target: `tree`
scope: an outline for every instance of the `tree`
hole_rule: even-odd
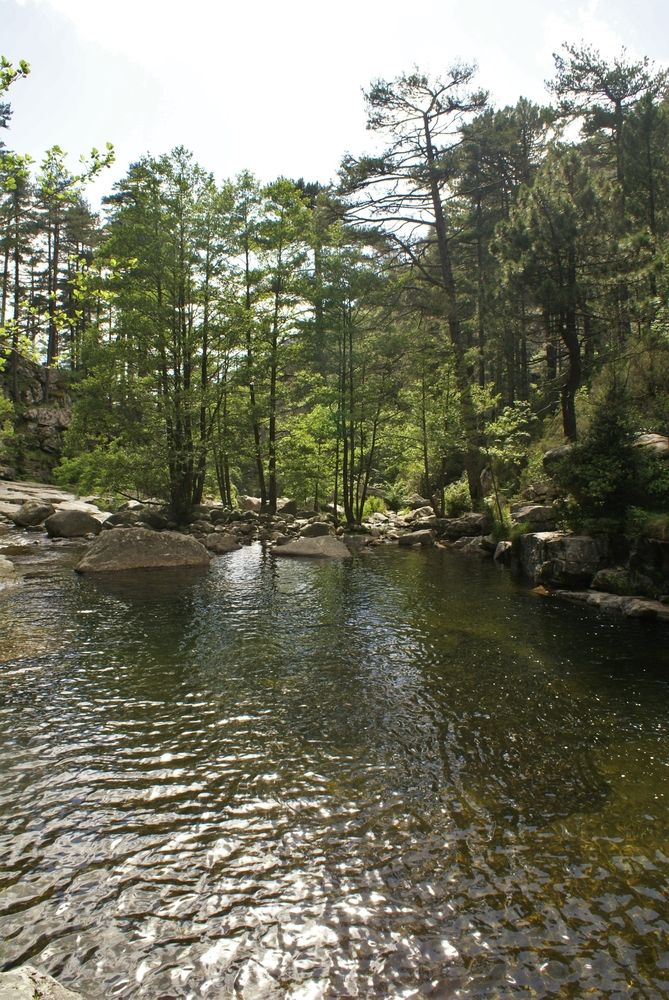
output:
[[[445,324],[453,350],[466,444],[465,464],[472,498],[478,499],[481,493],[479,480],[480,464],[479,433],[471,393],[472,367],[468,357],[458,298],[452,249],[453,238],[449,231],[444,202],[449,193],[448,154],[462,138],[462,126],[486,105],[487,94],[469,90],[474,74],[473,66],[453,66],[445,79],[432,80],[416,71],[390,82],[377,81],[366,95],[369,129],[390,136],[390,143],[382,154],[356,161],[349,157],[343,162],[342,175],[343,186],[352,196],[349,218],[383,233],[395,249],[400,263],[412,268],[417,278],[438,290],[438,307]]]

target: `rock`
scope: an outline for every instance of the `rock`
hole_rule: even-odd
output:
[[[399,535],[398,542],[400,546],[426,545],[430,545],[434,543],[434,535],[432,531],[428,529],[413,531],[407,534]]]
[[[11,518],[18,527],[24,527],[40,525],[55,512],[55,508],[51,503],[38,500],[27,500]]]
[[[167,569],[195,567],[207,567],[211,558],[205,547],[193,537],[170,531],[155,532],[145,528],[136,527],[106,532],[93,542],[75,569],[78,573],[99,572],[116,572],[139,569]]]
[[[494,553],[494,561],[502,565],[509,565],[512,560],[513,545],[511,541],[503,540],[497,543]]]
[[[665,460],[669,460],[669,438],[663,435],[655,433],[642,433],[637,435],[634,442],[634,446],[642,448]]]
[[[332,533],[332,527],[330,523],[326,522],[315,521],[308,524],[303,527],[300,532],[301,537],[308,538],[318,537],[328,535]]]
[[[440,534],[447,539],[452,540],[465,536],[472,536],[484,534],[491,529],[490,519],[489,515],[471,512],[463,515],[457,518],[440,519]]]
[[[544,453],[542,460],[542,464],[545,471],[548,475],[553,475],[559,465],[569,454],[573,446],[569,443],[561,446],[550,449]]]
[[[643,619],[660,622],[669,625],[669,606],[659,601],[646,599],[630,596],[617,595],[590,590],[586,591],[574,591],[556,590],[555,596],[571,601],[590,605],[606,612],[621,614],[628,618]]]
[[[421,507],[412,508],[413,512],[409,520],[420,520],[418,519],[434,516],[434,510],[427,500]]]
[[[62,986],[50,976],[29,965],[25,965],[17,969],[0,974],[0,1000],[82,1000],[81,994],[72,991]]]
[[[594,575],[591,585],[593,590],[624,596],[646,596],[652,588],[652,581],[648,578],[633,578],[629,570],[624,567],[607,567],[600,570]]]
[[[134,510],[124,510],[113,514],[106,520],[105,527],[129,527],[134,526],[139,523],[139,516]]]
[[[475,555],[483,557],[488,557],[491,553],[484,536],[463,536],[452,543],[448,547],[459,551],[467,555]]]
[[[99,534],[102,528],[101,521],[86,511],[71,509],[60,509],[47,519],[45,525],[48,535],[53,538],[72,538],[83,537],[89,534]]]
[[[301,537],[290,541],[273,550],[276,555],[291,557],[314,557],[339,559],[349,557],[351,553],[345,544],[330,534],[313,537]]]
[[[292,499],[282,497],[277,499],[277,513],[284,514],[288,514],[296,516],[298,511],[297,502]]]
[[[639,575],[650,578],[657,593],[665,593],[669,588],[669,541],[661,539],[646,537],[636,539],[629,561],[630,568],[635,577]]]
[[[515,507],[512,511],[511,516],[512,521],[516,524],[527,524],[532,530],[547,531],[551,531],[555,530],[556,524],[556,510],[552,505],[532,504],[528,504]]]
[[[209,521],[198,520],[190,524],[189,532],[196,534],[209,534],[214,533],[216,529]]]
[[[160,531],[168,529],[172,523],[167,515],[162,511],[153,509],[149,507],[146,507],[137,513],[138,522],[146,527],[156,531]]]
[[[8,559],[3,556],[0,556],[0,577],[4,577],[9,576],[15,572],[15,567],[13,563]]]
[[[412,530],[420,530],[437,527],[439,521],[445,519],[438,519],[434,513],[430,516],[417,518],[413,523]]]
[[[210,519],[213,524],[227,524],[231,519],[232,513],[229,509],[223,508],[215,508],[211,510]]]
[[[204,543],[205,548],[210,552],[216,555],[226,554],[232,551],[241,549],[241,544],[235,536],[229,533],[221,533],[206,536]]]
[[[412,510],[418,510],[422,508],[429,507],[431,512],[433,512],[430,503],[429,499],[422,497],[416,493],[415,493],[407,498],[406,505]]]
[[[262,504],[260,498],[241,495],[238,499],[239,505],[242,511],[247,511],[251,510],[256,512],[260,512]]]
[[[599,569],[603,569],[611,555],[611,543],[605,535],[596,537],[571,535],[561,532],[538,532],[523,535],[520,539],[520,553],[521,567],[526,577],[534,584],[545,583],[560,586],[588,586]]]

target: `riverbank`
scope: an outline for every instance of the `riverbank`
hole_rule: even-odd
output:
[[[160,503],[129,501],[116,510],[105,509],[97,498],[78,496],[45,484],[0,481],[0,591],[18,587],[25,575],[46,570],[53,562],[66,562],[83,572],[97,569],[102,571],[194,565],[193,551],[203,551],[201,565],[258,541],[279,556],[344,558],[352,553],[368,553],[378,545],[441,547],[466,556],[495,560],[547,597],[584,603],[606,612],[669,625],[669,542],[660,539],[578,535],[556,530],[529,530],[516,534],[513,542],[495,538],[489,514],[467,513],[455,518],[438,517],[430,505],[422,504],[409,511],[372,513],[361,527],[337,527],[333,513],[299,512],[293,502],[285,500],[275,516],[260,512],[253,498],[242,498],[247,510],[231,510],[212,503],[195,507],[189,525],[177,525]],[[522,503],[512,513],[518,526],[554,529],[555,510],[547,503]],[[106,551],[103,561],[82,557],[92,547]],[[152,540],[156,533],[162,534],[161,554],[156,562]],[[119,554],[121,549],[134,551],[132,561]],[[95,538],[112,530],[115,535],[95,543]],[[134,529],[132,537],[118,533]],[[181,552],[190,552],[188,563]]]

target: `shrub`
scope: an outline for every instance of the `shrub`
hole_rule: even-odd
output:
[[[471,498],[466,478],[461,479],[448,485],[444,491],[444,512],[446,517],[455,517],[460,516],[472,509]]]
[[[634,447],[634,429],[630,418],[620,400],[610,397],[598,408],[586,433],[557,466],[553,475],[560,486],[574,499],[565,506],[565,517],[574,521],[605,517],[614,521],[622,521],[626,509],[634,500],[638,486],[639,450]]]
[[[385,513],[387,508],[385,502],[382,498],[375,496],[369,496],[364,505],[362,518],[364,519],[374,513]]]

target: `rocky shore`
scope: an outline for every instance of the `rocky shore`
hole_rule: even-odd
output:
[[[299,510],[293,500],[283,499],[275,516],[261,512],[257,498],[240,497],[241,510],[231,510],[212,503],[196,507],[188,524],[175,524],[166,508],[155,502],[128,501],[113,511],[94,498],[82,498],[45,484],[0,481],[0,591],[19,585],[23,576],[41,562],[65,557],[79,573],[105,573],[158,568],[207,568],[212,558],[227,555],[256,541],[266,545],[277,557],[342,559],[380,545],[396,544],[401,547],[437,546],[470,556],[491,559],[520,575],[543,595],[590,604],[603,611],[669,624],[669,542],[658,539],[576,535],[555,529],[556,512],[549,497],[536,496],[515,505],[511,517],[525,530],[512,541],[498,541],[493,535],[490,515],[470,512],[453,518],[438,517],[430,505],[416,497],[411,511],[372,513],[361,527],[338,527],[332,510],[316,514]]]

